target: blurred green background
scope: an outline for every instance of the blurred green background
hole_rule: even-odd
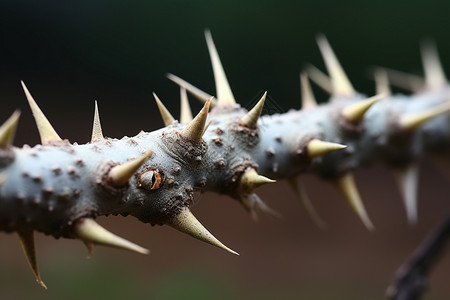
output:
[[[179,113],[179,89],[164,76],[170,71],[213,95],[215,87],[203,33],[207,27],[211,30],[235,96],[244,107],[266,89],[272,101],[285,110],[300,107],[299,72],[307,61],[324,69],[315,40],[316,33],[325,33],[358,91],[371,95],[375,91],[369,68],[378,64],[421,75],[419,44],[426,37],[437,41],[444,67],[450,71],[449,1],[171,1],[34,1],[0,0],[0,119],[5,120],[17,107],[23,111],[16,139],[16,145],[39,143],[39,138],[19,82],[24,81],[59,134],[73,142],[85,143],[90,139],[94,102],[98,99],[104,134],[113,137],[132,136],[143,130],[150,131],[163,126],[150,93],[156,92],[175,116]],[[157,299],[381,299],[396,269],[425,236],[450,209],[448,182],[424,160],[419,194],[420,204],[419,225],[407,227],[404,210],[391,173],[383,165],[357,172],[357,180],[370,215],[378,230],[368,233],[330,185],[306,176],[306,183],[319,212],[328,223],[326,231],[317,229],[282,181],[271,187],[263,187],[259,193],[267,203],[283,215],[281,220],[262,215],[258,224],[253,223],[236,201],[208,193],[197,196],[194,214],[224,243],[242,254],[237,258],[165,227],[151,227],[128,217],[100,218],[100,222],[113,231],[151,249],[151,255],[147,256],[99,247],[91,260],[85,260],[86,252],[81,242],[38,236],[37,247],[42,276],[50,290],[45,291],[36,284],[21,251],[17,238],[12,235],[0,234],[0,299],[152,298]],[[449,277],[450,257],[445,257],[431,276],[431,289],[426,299],[446,299],[450,297]],[[319,100],[325,101],[327,95],[314,87]],[[201,106],[193,100],[191,104],[195,113]]]

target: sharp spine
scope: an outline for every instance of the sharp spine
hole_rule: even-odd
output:
[[[432,89],[441,88],[447,85],[447,80],[440,61],[436,46],[432,41],[428,41],[423,43],[421,47],[422,60],[424,68],[425,78],[427,88]]]
[[[186,127],[182,130],[180,134],[187,139],[191,141],[196,143],[200,143],[202,141],[202,137],[205,130],[205,125],[207,118],[212,98],[210,98],[204,105],[202,109],[192,121],[186,125]]]
[[[348,146],[340,144],[331,142],[322,141],[318,139],[313,139],[308,143],[307,148],[307,153],[309,158],[312,159],[326,154],[335,151],[346,148]]]
[[[167,77],[168,79],[175,83],[179,86],[184,88],[190,93],[203,103],[204,103],[209,99],[213,97],[213,96],[197,88],[191,84],[177,76],[169,73],[168,72]],[[211,107],[214,107],[217,103],[216,99],[212,99],[214,100],[211,100]]]
[[[157,104],[159,110],[165,126],[168,126],[172,124],[175,120],[175,119],[164,105],[162,102],[154,92],[153,95]]]
[[[364,116],[369,109],[377,102],[382,99],[386,97],[386,95],[382,94],[380,94],[361,101],[359,101],[347,107],[342,110],[342,114],[346,120],[352,123],[358,124],[359,123],[363,120]]]
[[[443,103],[440,105],[438,105],[425,111],[417,113],[409,113],[404,115],[399,118],[399,125],[400,129],[410,131],[415,129],[420,126],[424,123],[438,116],[450,111],[450,103]]]
[[[375,230],[374,226],[368,216],[355,183],[353,175],[348,173],[337,178],[334,182],[337,188],[341,193],[351,207],[361,220],[367,229],[371,231]]]
[[[389,97],[393,94],[392,93],[389,83],[389,78],[387,73],[386,70],[379,68],[378,67],[375,71],[374,78],[375,76],[376,92],[378,94],[383,94],[387,96],[385,97]]]
[[[220,105],[235,104],[236,102],[227,79],[222,65],[213,40],[211,34],[209,30],[205,30],[205,36],[210,56],[215,80],[217,97],[218,101],[217,104]]]
[[[104,137],[102,131],[99,114],[98,108],[97,101],[95,101],[95,107],[94,116],[93,127],[92,132],[91,143],[96,142],[98,142],[104,140]]]
[[[333,87],[331,81],[331,79],[323,72],[312,64],[307,64],[305,68],[305,72],[307,73],[309,78],[314,82],[321,88],[329,94],[333,94]]]
[[[132,251],[143,254],[149,254],[149,250],[137,245],[114,234],[108,231],[93,220],[94,219],[86,218],[81,220],[75,225],[74,229],[74,233],[76,237],[80,239],[84,242],[88,244],[99,244],[103,245]],[[92,254],[91,249],[89,254]]]
[[[172,227],[184,233],[188,234],[197,239],[205,242],[225,250],[233,254],[238,255],[238,253],[227,247],[223,244],[216,238],[199,222],[188,208],[184,207],[179,214],[170,220],[167,224]]]
[[[36,256],[35,251],[34,239],[34,235],[33,231],[20,231],[22,232],[18,232],[18,233],[23,250],[27,258],[29,264],[35,276],[36,280],[43,288],[47,289],[46,285],[45,285],[40,276],[38,268]]]
[[[356,93],[353,87],[343,69],[333,51],[325,36],[320,34],[317,38],[317,41],[328,71],[330,76],[333,89],[333,96],[336,97],[352,95]]]
[[[18,122],[20,115],[20,111],[16,110],[8,119],[8,120],[4,122],[0,128],[0,147],[3,148],[7,147],[11,145],[14,139],[15,133],[17,128]]]
[[[289,185],[293,191],[295,196],[304,207],[309,215],[313,221],[319,228],[323,229],[326,227],[326,223],[323,220],[318,214],[313,205],[302,183],[293,178],[289,178],[288,181]]]
[[[60,141],[62,140],[56,132],[35,101],[25,85],[23,81],[21,81],[22,86],[31,109],[37,125],[41,140],[42,144],[46,144],[50,142],[56,141]]]
[[[186,124],[190,122],[193,118],[191,110],[189,103],[186,89],[184,87],[180,87],[180,95],[181,107],[180,112],[181,110],[180,117],[180,123],[182,124]]]
[[[395,169],[394,172],[399,188],[401,192],[404,203],[406,210],[407,215],[408,223],[412,225],[417,223],[418,218],[417,199],[417,192],[419,173],[418,165],[415,163],[410,164],[410,165],[400,169]]]
[[[306,73],[302,72],[300,75],[301,91],[302,99],[301,97],[302,104],[301,109],[307,109],[312,108],[317,106],[317,102],[312,91],[311,86],[309,82],[308,77]]]
[[[258,174],[255,169],[251,168],[247,168],[243,174],[242,174],[239,182],[239,186],[238,188],[242,194],[249,194],[253,192],[256,188],[260,186],[269,183],[273,183],[277,181],[268,178],[264,176]]]
[[[245,126],[251,128],[256,128],[258,123],[258,120],[262,112],[266,98],[267,93],[266,91],[258,102],[245,116],[241,118],[240,123]]]
[[[376,67],[376,70],[380,70],[384,71],[387,75],[390,83],[393,85],[403,89],[417,93],[421,91],[425,88],[425,81],[419,76],[414,75],[399,71],[388,68],[380,67]]]
[[[151,149],[144,154],[140,157],[122,164],[114,167],[109,171],[108,175],[108,179],[112,185],[117,187],[124,186],[135,173],[146,161],[153,154]]]

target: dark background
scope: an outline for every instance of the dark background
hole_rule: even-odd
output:
[[[324,69],[315,40],[316,33],[325,33],[358,91],[371,95],[375,92],[370,70],[373,65],[383,65],[421,75],[419,44],[425,38],[433,38],[438,44],[444,67],[450,71],[449,4],[445,1],[246,1],[159,1],[10,1],[0,0],[0,120],[4,120],[18,107],[22,112],[15,145],[39,143],[38,134],[19,82],[23,80],[59,134],[73,142],[85,143],[90,140],[94,102],[98,99],[104,134],[113,137],[132,136],[143,130],[150,131],[161,127],[162,123],[151,95],[154,90],[175,116],[179,114],[179,89],[164,76],[171,71],[212,95],[216,91],[203,32],[207,27],[211,30],[234,94],[238,102],[245,106],[266,89],[272,101],[284,110],[300,107],[299,72],[307,61]],[[150,257],[99,246],[92,260],[85,261],[86,251],[80,241],[60,240],[38,235],[37,246],[41,275],[49,288],[46,292],[36,284],[14,235],[0,234],[0,298],[5,299],[60,299],[99,298],[118,299],[126,297],[166,299],[185,298],[212,299],[244,298],[327,299],[381,299],[396,269],[432,228],[439,223],[450,207],[448,182],[424,159],[419,194],[419,225],[407,226],[404,210],[390,171],[384,165],[357,171],[357,181],[369,213],[377,229],[374,233],[367,232],[330,185],[306,176],[307,187],[320,214],[328,223],[327,230],[318,230],[282,181],[271,187],[263,187],[259,193],[267,203],[283,215],[282,220],[261,214],[259,223],[255,224],[234,200],[207,193],[199,196],[193,211],[206,227],[227,245],[242,254],[236,257],[164,227],[151,227],[132,218],[112,217],[98,220],[110,230],[152,250]],[[446,257],[431,275],[431,291],[426,299],[446,299],[450,297],[449,276],[450,258]],[[319,101],[326,101],[326,94],[315,88]],[[192,99],[193,112],[199,111],[200,105]]]

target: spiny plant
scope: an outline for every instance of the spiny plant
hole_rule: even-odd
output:
[[[18,233],[27,258],[39,284],[45,287],[38,270],[33,239],[35,231],[56,237],[73,238],[83,240],[91,254],[95,243],[134,251],[146,254],[147,250],[108,231],[94,221],[96,217],[109,214],[126,216],[131,215],[146,223],[169,226],[234,254],[239,254],[220,242],[196,219],[189,209],[193,201],[194,191],[211,191],[228,195],[240,202],[254,219],[257,209],[276,215],[254,192],[259,186],[284,179],[288,182],[315,222],[322,227],[324,223],[313,207],[298,176],[305,173],[314,174],[334,184],[369,231],[374,228],[356,187],[352,173],[355,168],[382,161],[396,170],[403,195],[409,222],[414,223],[417,219],[417,161],[419,156],[430,155],[437,159],[448,155],[450,144],[449,118],[447,113],[450,109],[450,90],[434,48],[429,46],[423,49],[426,80],[413,86],[418,92],[412,96],[392,95],[389,88],[388,79],[403,85],[412,83],[391,70],[381,69],[377,71],[377,96],[367,97],[355,91],[325,37],[319,35],[318,42],[330,77],[310,66],[300,77],[302,89],[302,109],[261,117],[266,97],[266,92],[249,112],[237,103],[228,82],[210,33],[205,34],[211,59],[217,91],[215,98],[171,73],[167,76],[181,87],[181,115],[178,122],[154,93],[154,97],[166,127],[150,132],[140,132],[137,136],[118,139],[103,137],[96,102],[91,142],[83,145],[72,144],[58,135],[38,106],[23,82],[23,88],[37,124],[42,144],[31,147],[16,148],[12,144],[20,113],[16,111],[0,128],[0,231]],[[332,94],[328,104],[317,105],[307,75]],[[193,119],[187,99],[187,91],[205,103],[200,112]]]

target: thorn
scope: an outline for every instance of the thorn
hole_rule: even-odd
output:
[[[257,126],[258,120],[262,112],[264,105],[267,93],[266,91],[258,102],[245,116],[241,118],[240,123],[245,126],[249,128],[256,128]]]
[[[317,106],[317,102],[312,91],[308,78],[306,73],[302,72],[300,75],[301,91],[302,99],[301,97],[302,103],[301,109],[308,109]]]
[[[273,183],[277,181],[268,178],[264,176],[258,174],[255,169],[251,168],[247,168],[243,174],[241,176],[239,184],[238,189],[242,194],[249,194],[253,193],[254,189],[255,189],[260,186],[269,183]]]
[[[258,216],[256,213],[256,209],[260,209],[261,210],[265,213],[272,215],[272,216],[277,218],[281,218],[281,215],[277,212],[268,206],[257,194],[253,193],[249,194],[247,194],[240,196],[241,203],[243,204],[245,208],[248,212],[253,221],[256,222],[258,221]]]
[[[364,100],[354,103],[349,106],[348,106],[342,110],[342,114],[346,120],[352,123],[358,124],[359,123],[363,120],[365,114],[373,104],[386,97],[387,96],[383,94],[379,94]]]
[[[47,289],[46,285],[44,283],[41,279],[38,268],[35,251],[34,240],[34,236],[33,231],[21,231],[23,232],[18,232],[18,233],[22,247],[27,259],[30,266],[35,276],[36,280],[43,288]]]
[[[86,245],[91,243],[104,245],[132,251],[143,254],[149,254],[149,250],[137,245],[114,234],[108,231],[93,220],[94,219],[86,218],[80,220],[74,227],[74,231],[77,238],[81,239]]]
[[[328,71],[330,75],[333,91],[332,96],[337,97],[351,95],[355,94],[355,91],[343,69],[342,68],[333,51],[325,36],[321,34],[317,36],[317,41]]]
[[[394,174],[398,185],[401,192],[404,203],[406,210],[408,222],[411,225],[416,224],[418,219],[417,200],[417,190],[418,184],[419,170],[417,164],[413,163],[404,168],[398,169],[394,169]]]
[[[215,81],[216,86],[216,90],[218,102],[217,103],[218,105],[231,104],[235,104],[236,102],[230,87],[218,54],[212,38],[210,30],[205,30],[205,36],[211,60]]]
[[[211,124],[212,122],[212,120],[211,120],[207,122],[204,128],[202,136],[203,136]]]
[[[95,101],[95,108],[94,115],[93,128],[92,132],[91,143],[100,141],[104,140],[104,137],[102,131],[99,114],[98,108],[97,101]]]
[[[200,101],[204,103],[213,96],[206,93],[187,82],[179,77],[175,75],[169,73],[165,76],[167,76],[167,78],[181,87],[185,88],[185,89]],[[211,102],[211,106],[213,107],[217,104],[215,99],[214,98]]]
[[[313,139],[308,143],[307,148],[307,153],[309,158],[312,159],[326,154],[335,151],[346,148],[348,147],[345,145],[340,144],[331,142],[322,141],[318,139]]]
[[[426,41],[428,42],[422,43],[421,48],[422,60],[424,68],[425,78],[427,88],[434,89],[443,87],[447,85],[447,80],[445,75],[441,64],[436,46],[432,41]]]
[[[21,81],[22,86],[36,122],[40,136],[42,144],[46,144],[53,141],[60,141],[62,140],[56,132],[37,104],[29,92],[23,81]]]
[[[8,119],[8,120],[3,123],[0,128],[0,147],[4,148],[12,144],[15,134],[17,128],[18,122],[20,115],[20,111],[16,110]]]
[[[370,220],[365,209],[359,193],[356,186],[353,175],[348,173],[341,176],[334,181],[336,186],[343,196],[347,201],[351,207],[359,217],[367,229],[371,231],[375,230],[374,226]]]
[[[153,95],[157,104],[159,110],[163,120],[163,121],[166,127],[172,124],[175,120],[174,118],[163,104],[156,94],[154,92]]]
[[[314,82],[325,91],[329,94],[333,94],[333,87],[331,81],[331,79],[323,72],[313,65],[311,64],[307,64],[305,68],[305,70],[310,79]]]
[[[415,129],[424,123],[442,114],[446,113],[450,111],[450,107],[449,103],[443,103],[440,105],[438,105],[425,111],[418,113],[409,113],[404,115],[399,118],[399,127],[404,130],[413,130]]]
[[[190,122],[193,118],[189,103],[186,89],[183,87],[181,87],[180,90],[181,106],[180,123],[182,124],[186,124]]]
[[[202,141],[202,137],[205,130],[205,125],[209,110],[212,98],[210,98],[204,105],[202,109],[192,121],[186,125],[186,127],[182,130],[180,134],[187,139],[196,143],[200,143]]]
[[[389,97],[393,94],[390,88],[388,75],[386,70],[385,69],[377,68],[375,71],[374,78],[375,76],[376,92],[378,94],[383,94],[387,96],[385,97]]]
[[[326,227],[326,223],[323,220],[318,214],[305,190],[304,186],[301,181],[297,182],[294,178],[289,178],[288,181],[289,186],[290,186],[299,202],[302,204],[313,221],[319,228],[323,229]]]
[[[113,186],[119,187],[125,185],[129,180],[135,173],[145,162],[153,154],[151,149],[144,154],[140,157],[117,166],[113,167],[109,172],[108,176],[110,181]]]
[[[376,67],[376,70],[380,70],[384,71],[387,75],[390,83],[393,85],[406,90],[411,91],[415,93],[419,92],[423,90],[425,86],[425,81],[421,77],[403,72],[387,68],[381,67]]]
[[[188,234],[197,239],[205,242],[225,250],[233,254],[240,255],[234,251],[227,247],[223,244],[217,239],[199,222],[188,208],[184,207],[179,214],[170,220],[167,224],[172,227],[184,233]]]

